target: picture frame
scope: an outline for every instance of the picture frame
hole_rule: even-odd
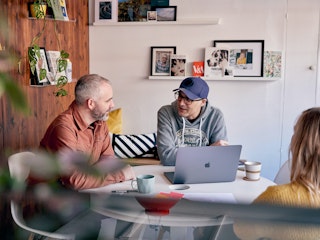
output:
[[[176,53],[176,47],[174,46],[154,46],[152,47],[151,48],[151,73],[149,73],[153,76],[170,76],[170,64],[171,64],[170,60],[172,55]]]
[[[157,21],[176,21],[177,11],[177,6],[154,6],[153,5],[152,10],[157,12]]]
[[[186,69],[187,59],[186,55],[180,55],[172,54],[170,60],[170,75],[175,77],[176,76],[186,76]]]
[[[116,0],[95,0],[95,15],[94,13],[95,19],[95,24],[102,24],[110,22],[117,22],[118,20],[118,1]]]
[[[282,66],[282,52],[280,51],[265,51],[264,54],[264,72],[263,76],[269,78],[281,78]]]
[[[140,1],[124,0],[119,0],[118,3],[118,22],[143,22],[147,21],[147,12],[151,10],[151,0]]]
[[[171,1],[167,0],[151,0],[151,6],[169,6],[169,2]]]
[[[153,22],[157,21],[157,12],[155,11],[147,11],[147,21],[149,22]]]
[[[204,76],[209,77],[216,77],[233,76],[233,70],[229,65],[229,58],[230,52],[229,54],[229,49],[225,48],[213,47],[207,47],[205,50],[204,72]]]
[[[37,62],[35,72],[33,75],[31,71],[31,85],[48,85],[50,84],[49,77],[50,73],[49,68],[48,61],[45,48],[41,47],[40,50],[40,58],[37,57]],[[41,69],[45,69],[47,74],[46,73],[46,78],[45,78],[41,80],[40,77],[40,73]]]
[[[233,69],[233,73],[234,77],[263,77],[263,71],[264,63],[263,65],[264,57],[264,40],[215,40],[213,43],[213,47],[229,49],[229,67]]]

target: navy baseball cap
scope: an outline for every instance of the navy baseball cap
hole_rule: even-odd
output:
[[[202,78],[198,77],[188,77],[182,81],[178,89],[173,90],[174,92],[177,91],[182,91],[188,98],[192,100],[201,99],[207,99],[209,90],[209,86],[208,85]]]

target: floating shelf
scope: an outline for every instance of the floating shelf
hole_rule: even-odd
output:
[[[96,26],[154,26],[159,25],[157,26],[166,25],[216,25],[220,24],[220,19],[218,18],[212,18],[208,19],[183,19],[175,21],[153,21],[133,22],[94,22],[93,25]]]
[[[280,78],[276,78],[258,77],[200,77],[203,79],[209,81],[265,81],[263,82],[270,81],[276,81],[282,79]],[[191,76],[176,76],[178,77],[170,76],[149,76],[148,79],[151,80],[181,80],[179,81]]]
[[[45,19],[46,20],[53,21],[56,20],[54,21],[69,22],[76,22],[76,19],[63,20],[51,18],[45,18]],[[29,20],[44,20],[44,19],[38,19],[33,17],[28,17]]]

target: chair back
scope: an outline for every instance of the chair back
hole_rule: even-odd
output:
[[[37,155],[32,152],[24,151],[26,152],[21,152],[13,154],[14,155],[9,156],[8,160],[8,164],[10,173],[10,176],[20,182],[24,182],[28,178],[30,171],[31,166],[32,168],[32,163],[35,164],[35,159],[37,159]],[[48,232],[30,227],[26,223],[23,217],[22,210],[21,206],[19,204],[12,200],[10,204],[11,210],[11,214],[14,221],[18,226],[33,234],[36,234],[47,237],[51,239],[71,239],[71,240],[75,239],[74,234],[64,234],[60,233]]]
[[[25,152],[21,152],[13,154],[14,155],[9,156],[8,161],[9,169],[11,177],[12,177],[21,182],[24,182],[27,178],[30,172],[30,167],[29,163],[34,157],[35,159],[35,153],[26,151]]]
[[[289,160],[287,160],[281,167],[278,172],[274,180],[275,183],[279,185],[282,184],[290,183],[290,174],[291,168]]]

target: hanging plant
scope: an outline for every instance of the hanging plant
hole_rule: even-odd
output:
[[[41,60],[40,48],[39,44],[38,46],[38,41],[44,32],[46,28],[47,24],[46,19],[43,14],[44,14],[43,7],[42,9],[42,4],[47,3],[49,8],[51,6],[50,1],[37,0],[34,2],[35,8],[34,6],[35,15],[37,19],[44,18],[44,24],[42,30],[33,38],[31,43],[28,49],[28,55],[29,63],[32,75],[36,75],[36,69],[40,58]],[[58,74],[66,71],[68,62],[69,55],[66,51],[62,50],[60,52],[60,56],[57,60],[57,71],[53,77],[53,82],[55,82],[58,89],[55,93],[54,91],[55,96],[65,96],[69,94],[63,87],[68,83],[68,79],[64,73],[64,75]],[[39,81],[46,79],[48,77],[48,73],[46,69],[40,66],[39,71]],[[55,26],[55,30],[56,36],[58,43],[60,49],[60,42],[57,35],[56,26],[56,22],[54,22]],[[61,75],[57,80],[57,74]]]
[[[64,87],[68,82],[68,78],[65,75],[58,77],[57,83],[56,85],[58,89],[55,93],[56,96],[65,96],[68,94]],[[61,72],[66,71],[68,63],[69,54],[63,50],[60,53],[60,57],[57,61],[57,72]]]

